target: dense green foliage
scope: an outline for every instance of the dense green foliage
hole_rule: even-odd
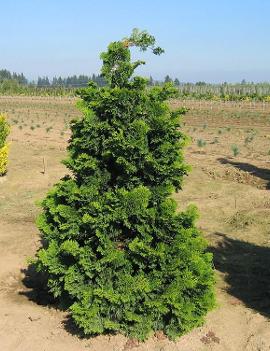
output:
[[[103,62],[102,72],[108,83],[107,87],[99,87],[93,82],[79,92],[81,99],[80,106],[84,117],[72,123],[72,134],[68,148],[69,156],[64,162],[73,175],[63,178],[49,193],[42,203],[43,211],[37,222],[42,235],[43,246],[38,252],[35,264],[38,271],[45,272],[49,289],[62,304],[69,307],[73,320],[87,335],[100,334],[106,332],[119,332],[144,340],[152,331],[163,330],[170,338],[174,338],[202,323],[204,316],[213,305],[213,281],[212,254],[205,252],[206,243],[194,224],[197,216],[196,209],[190,206],[186,212],[176,212],[176,203],[170,196],[174,190],[181,189],[182,180],[188,169],[183,160],[182,149],[187,139],[179,129],[179,117],[186,110],[170,111],[165,101],[177,93],[172,83],[150,89],[146,89],[147,81],[140,77],[131,78],[135,69],[142,61],[131,62],[130,46],[138,46],[142,51],[150,47],[155,54],[160,54],[163,50],[155,46],[155,38],[144,32],[134,31],[131,37],[110,44],[107,51],[101,54]]]
[[[8,153],[8,146],[6,141],[8,134],[9,136],[10,129],[9,125],[4,115],[0,115],[0,176],[4,175],[7,171]]]

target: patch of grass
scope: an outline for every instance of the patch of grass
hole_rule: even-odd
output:
[[[231,145],[231,150],[233,154],[234,157],[238,156],[240,152],[239,148],[236,144],[232,144],[234,145]]]
[[[197,145],[200,149],[201,148],[206,146],[206,141],[205,141],[202,139],[198,139],[197,141]]]
[[[238,211],[230,217],[227,221],[228,224],[237,229],[242,229],[254,223],[255,221],[254,216],[251,215],[242,211]]]

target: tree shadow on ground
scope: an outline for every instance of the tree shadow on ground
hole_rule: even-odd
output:
[[[65,303],[60,301],[54,297],[49,291],[47,285],[47,277],[44,273],[40,273],[36,271],[35,266],[31,264],[25,269],[20,270],[24,276],[22,282],[25,288],[24,290],[19,292],[19,295],[25,296],[29,300],[39,305],[44,306],[58,310],[63,311],[68,311],[70,304],[70,300],[67,298]],[[84,335],[81,329],[77,327],[68,312],[65,318],[62,323],[62,324],[66,331],[75,336],[79,338],[91,338]]]
[[[270,189],[270,169],[260,168],[254,165],[248,163],[238,162],[233,161],[225,158],[218,158],[218,161],[222,164],[228,164],[233,166],[238,169],[249,173],[254,176],[266,181],[266,189]]]
[[[47,278],[44,274],[40,273],[35,270],[34,265],[30,264],[26,269],[22,269],[21,271],[25,277],[21,280],[26,289],[19,292],[19,294],[26,297],[31,301],[35,302],[39,305],[48,306],[52,306],[57,307],[57,302],[49,292],[47,286]]]
[[[210,250],[214,255],[214,263],[216,269],[225,274],[225,280],[229,286],[227,292],[239,299],[248,307],[253,309],[270,318],[270,247],[264,247],[238,240],[230,238],[225,235],[220,233],[215,234],[220,240],[216,247],[211,247]]]

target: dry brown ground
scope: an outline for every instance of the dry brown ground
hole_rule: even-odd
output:
[[[188,203],[195,203],[199,208],[201,216],[198,224],[209,242],[210,248],[214,253],[217,276],[217,308],[207,316],[205,325],[182,337],[175,343],[156,335],[143,344],[129,341],[122,336],[101,336],[94,338],[80,339],[67,321],[67,315],[46,303],[42,295],[31,289],[29,280],[25,275],[27,257],[34,255],[39,245],[39,238],[34,219],[39,211],[35,201],[42,199],[48,190],[66,171],[59,161],[64,158],[67,139],[69,134],[68,123],[71,118],[79,115],[72,99],[18,98],[0,97],[0,112],[6,111],[12,124],[10,161],[8,175],[0,180],[0,351],[78,351],[83,350],[100,351],[107,350],[117,351],[124,350],[183,351],[224,350],[228,351],[255,350],[265,351],[270,349],[270,192],[270,118],[270,112],[248,111],[222,108],[211,110],[196,107],[188,113],[184,120],[184,129],[191,135],[192,141],[186,150],[186,158],[193,168],[191,174],[186,178],[183,191],[175,195],[180,208],[185,208]],[[231,144],[236,144],[241,152],[237,157],[232,157]],[[196,145],[199,138],[207,142],[201,149]],[[252,135],[253,139],[245,143],[246,137]],[[43,175],[43,159],[47,170]],[[180,104],[174,101],[173,106]]]

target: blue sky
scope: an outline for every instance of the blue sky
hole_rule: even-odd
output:
[[[140,69],[139,73],[161,79],[167,74],[178,78],[182,81],[197,81],[202,80],[212,82],[226,81],[230,82],[239,81],[244,78],[249,81],[270,81],[270,23],[269,19],[270,9],[270,0],[264,0],[153,0],[0,0],[1,10],[0,33],[0,68],[6,68],[12,71],[23,72],[31,79],[36,79],[38,75],[52,77],[56,75],[87,74],[98,73],[100,66],[99,55],[111,41],[120,39],[129,34],[134,27],[147,30],[156,37],[157,43],[165,49],[166,53],[159,57],[146,53],[134,53],[134,58],[141,57],[147,61],[147,65]]]

